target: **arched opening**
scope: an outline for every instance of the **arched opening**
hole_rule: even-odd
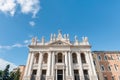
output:
[[[46,52],[43,56],[43,63],[46,64],[47,63],[48,55]]]
[[[77,63],[77,57],[76,53],[73,53],[72,55],[73,63]]]
[[[81,59],[82,63],[86,63],[85,54],[83,53],[81,53]]]
[[[57,58],[58,58],[57,62],[60,63],[64,62],[63,61],[62,57],[62,53],[58,53]]]
[[[39,60],[39,53],[37,53],[33,56],[36,57],[34,59],[34,63],[37,64]]]

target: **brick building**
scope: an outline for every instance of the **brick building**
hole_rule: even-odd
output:
[[[96,72],[98,76],[98,80],[120,80],[120,52],[116,51],[93,51],[93,57],[94,63],[96,70]]]

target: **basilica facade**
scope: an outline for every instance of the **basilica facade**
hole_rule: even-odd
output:
[[[78,39],[76,35],[74,41],[71,41],[69,37],[69,34],[64,34],[63,36],[61,31],[58,31],[58,34],[51,34],[50,39],[50,40],[46,42],[44,37],[42,37],[41,41],[38,41],[37,38],[32,38],[31,44],[29,46],[29,51],[28,58],[24,74],[23,80],[98,80],[97,77],[93,61],[91,50],[91,46],[88,41],[88,39],[87,37],[83,37],[81,42]]]

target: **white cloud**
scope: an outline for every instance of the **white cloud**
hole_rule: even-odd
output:
[[[8,45],[3,46],[5,45],[0,45],[0,49],[7,49],[8,50],[13,48],[17,48],[26,47],[26,44],[21,44],[17,43],[13,45],[10,46]]]
[[[36,15],[38,12],[40,8],[39,4],[39,0],[17,0],[18,4],[20,4],[21,8],[21,12],[26,14],[31,13],[34,15],[31,17],[36,17]]]
[[[14,16],[15,12],[16,6],[15,0],[0,0],[0,11],[6,13],[11,14],[9,15]]]
[[[22,12],[23,14],[27,14],[31,13],[34,15],[31,17],[35,18],[37,13],[38,13],[38,12],[40,8],[40,3],[39,5],[40,1],[38,0],[0,0],[0,11],[6,14],[10,14],[11,16],[15,16],[14,15],[16,11],[17,7],[21,6],[20,7],[21,10],[17,10],[18,11]]]
[[[35,22],[34,21],[30,21],[29,24],[29,25],[33,27],[34,25],[35,27]]]
[[[7,64],[8,65],[9,63],[10,66],[10,70],[9,68],[10,71],[17,67],[15,64],[5,60],[0,58],[0,70],[4,70]]]
[[[14,48],[15,47],[21,48],[19,47],[24,47],[26,46],[18,43],[11,46],[12,47]]]

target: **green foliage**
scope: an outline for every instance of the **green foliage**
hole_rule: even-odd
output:
[[[20,70],[18,68],[16,72],[15,71],[15,76],[14,80],[19,80],[20,76]]]
[[[3,71],[1,69],[0,71],[0,77],[2,77],[2,75]]]
[[[18,68],[16,72],[9,72],[10,65],[7,65],[5,69],[6,70],[1,71],[3,70],[0,70],[0,80],[19,80],[20,76],[20,70]]]
[[[3,76],[2,74],[3,80],[8,80],[9,76],[9,70],[10,64],[9,66],[8,64],[3,72]]]
[[[15,76],[15,72],[10,72],[10,76],[8,80],[14,80]]]
[[[4,71],[0,70],[0,80],[2,80],[2,76],[3,72]]]

